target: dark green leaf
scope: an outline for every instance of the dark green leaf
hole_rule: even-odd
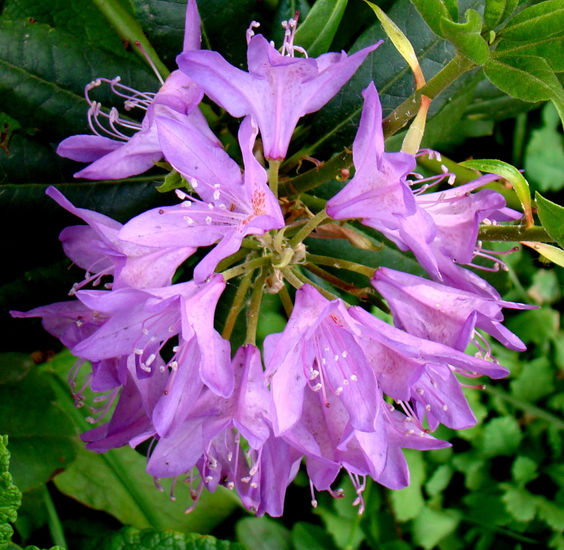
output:
[[[328,105],[313,117],[313,123],[311,131],[312,141],[317,140],[314,149],[323,144],[324,148],[334,150],[351,144],[354,137],[363,102],[361,93],[371,81],[374,81],[379,92],[384,115],[388,113],[411,95],[414,90],[414,80],[411,70],[391,42],[388,40],[374,52],[369,55],[367,59],[351,79]],[[454,48],[445,40],[440,38],[429,29],[413,5],[407,0],[400,0],[386,13],[408,38],[412,44],[426,78],[429,79],[448,63],[454,55]],[[382,39],[386,39],[386,35],[374,15],[375,24],[363,33],[350,50],[357,51]],[[453,89],[449,89],[432,101],[429,118],[433,117],[453,93]]]
[[[238,541],[244,545],[249,550],[291,550],[291,534],[287,529],[275,521],[265,517],[260,518],[245,518],[239,521],[236,526],[236,532]]]
[[[13,483],[11,475],[9,471],[10,458],[10,454],[7,448],[8,442],[8,436],[4,435],[0,435],[0,547],[9,543],[13,532],[12,527],[8,524],[16,521],[17,515],[17,511],[21,502],[21,493],[17,486]]]
[[[346,8],[347,4],[347,0],[317,0],[309,12],[305,20],[298,27],[295,37],[295,44],[305,48],[310,56],[315,57],[327,52],[336,33]]]
[[[49,133],[44,138],[55,142],[74,133],[89,132],[86,117],[87,105],[83,97],[84,85],[98,77],[113,78],[119,74],[125,84],[137,89],[155,91],[158,87],[158,80],[133,56],[124,65],[122,56],[113,55],[101,49],[86,48],[79,38],[60,30],[41,23],[2,21],[0,27],[0,97],[3,110],[17,119],[23,127]],[[103,90],[99,100],[106,102],[110,96],[108,90]]]
[[[449,39],[461,53],[470,59],[476,64],[481,65],[485,63],[489,56],[489,46],[480,34],[482,30],[482,17],[477,11],[470,9],[465,12],[465,23],[457,23],[443,17],[440,22],[441,35]]]
[[[293,550],[336,550],[335,544],[331,537],[326,531],[326,530],[316,525],[303,522],[299,522],[294,525],[291,533],[291,537],[293,548]]]
[[[23,492],[39,486],[48,480],[58,471],[65,469],[73,460],[76,452],[73,437],[77,432],[69,418],[56,402],[47,376],[34,371],[18,383],[4,384],[0,386],[0,416],[3,420],[3,430],[10,436],[10,447],[13,458],[11,469],[15,482]],[[27,405],[22,409],[22,402]]]
[[[34,23],[43,23],[75,36],[84,46],[88,44],[97,49],[103,49],[115,55],[119,55],[127,60],[129,56],[126,49],[119,37],[91,0],[51,0],[47,2],[40,0],[6,0],[2,13],[2,19],[15,21],[27,19]]]
[[[549,234],[560,246],[564,247],[564,207],[561,206],[545,198],[537,192],[535,195],[535,199],[538,207],[538,214],[543,226]]]
[[[203,30],[203,48],[217,50],[232,63],[238,66],[244,62],[246,53],[245,32],[252,20],[257,18],[253,12],[256,5],[256,0],[200,0],[197,5],[201,17]],[[141,23],[149,39],[162,58],[171,68],[175,68],[175,58],[182,51],[185,17],[186,0],[129,0],[137,18]]]
[[[11,383],[17,382],[26,376],[28,372],[33,366],[33,361],[29,355],[20,353],[10,352],[0,353],[0,384]]]
[[[535,102],[547,100],[552,100],[561,118],[564,122],[564,91],[562,85],[545,59],[537,56],[517,55],[500,55],[494,57],[490,57],[484,67],[484,71],[489,80],[500,89],[512,96],[525,101]]]
[[[239,544],[232,542],[219,540],[213,537],[190,533],[186,534],[169,530],[160,530],[148,529],[140,530],[130,527],[126,527],[111,536],[97,539],[86,544],[83,550],[243,550]]]

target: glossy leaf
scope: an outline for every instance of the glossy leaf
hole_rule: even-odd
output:
[[[453,13],[453,7],[457,5],[457,2],[438,0],[411,0],[427,24],[437,36],[442,36],[441,20],[444,19],[454,22],[458,21],[458,11],[456,7],[456,13]]]
[[[327,52],[337,31],[347,5],[347,0],[317,0],[302,23],[298,27],[295,37],[295,44],[305,48],[310,56],[315,57]]]
[[[550,261],[561,267],[564,267],[564,250],[555,246],[544,243],[530,242],[526,242],[524,241],[521,243],[537,251],[541,256]]]
[[[525,101],[535,102],[547,100],[553,101],[561,119],[564,123],[564,90],[554,71],[545,59],[537,56],[519,55],[500,55],[490,57],[484,66],[484,71],[489,80],[504,92],[512,96]]]
[[[466,21],[463,23],[457,23],[445,18],[440,20],[441,35],[448,39],[454,44],[458,51],[470,59],[476,64],[481,65],[485,63],[489,56],[489,47],[485,40],[481,37],[482,25],[482,17],[477,11],[470,9],[465,12]]]
[[[492,29],[507,18],[513,11],[518,4],[518,0],[486,0],[484,11],[484,20],[488,28]]]
[[[529,184],[519,171],[513,166],[502,161],[490,159],[477,159],[473,160],[465,161],[459,165],[487,173],[497,174],[511,183],[523,207],[527,221],[528,226],[533,225],[531,200]]]
[[[552,36],[564,34],[564,7],[561,0],[546,0],[525,9],[509,20],[501,33],[504,39],[523,41],[545,39]]]
[[[50,388],[48,376],[34,370],[19,382],[0,385],[0,415],[2,419],[2,430],[10,437],[10,449],[12,460],[10,468],[16,484],[23,491],[38,487],[69,466],[75,458],[76,450],[73,438],[76,433],[75,428],[70,419],[56,401],[54,394]],[[22,409],[22,403],[27,405]]]
[[[538,192],[535,195],[535,199],[538,209],[538,215],[543,226],[552,238],[562,247],[564,247],[564,207],[561,206],[545,198]]]

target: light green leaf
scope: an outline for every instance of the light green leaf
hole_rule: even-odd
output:
[[[484,20],[488,28],[492,29],[505,20],[513,11],[518,4],[518,0],[486,0],[484,12]]]
[[[526,242],[524,241],[521,243],[535,250],[544,258],[548,260],[561,267],[564,267],[564,250],[560,248],[544,243],[532,242]]]
[[[454,15],[449,8],[453,6],[453,2],[445,2],[442,0],[411,0],[427,24],[437,36],[442,36],[441,20],[443,19],[453,21],[451,22],[458,21],[458,9]]]
[[[481,171],[487,173],[497,174],[511,183],[523,207],[529,225],[533,225],[531,205],[531,196],[528,182],[519,171],[518,169],[511,165],[502,161],[493,159],[476,159],[462,162],[459,165],[469,168]]]
[[[535,102],[549,100],[553,102],[559,114],[560,118],[564,122],[564,90],[554,71],[544,58],[531,55],[497,55],[489,58],[484,67],[484,72],[489,80],[501,90],[510,95],[524,101]]]
[[[537,509],[537,498],[526,490],[521,488],[509,487],[505,491],[502,499],[505,504],[506,509],[517,521],[528,522],[534,519]]]
[[[489,457],[498,456],[510,456],[514,454],[518,448],[523,436],[517,420],[512,417],[507,416],[492,419],[483,429],[482,440],[482,448],[485,456]]]
[[[452,478],[454,471],[450,464],[443,464],[436,469],[425,484],[426,492],[431,496],[435,496],[443,492],[449,484]]]
[[[265,517],[259,518],[245,518],[236,523],[236,532],[238,541],[244,545],[248,550],[291,550],[292,546],[291,541],[291,534],[286,528],[275,521]]]
[[[541,40],[554,35],[560,35],[564,34],[564,6],[561,0],[548,0],[526,8],[510,20],[500,33],[505,38],[521,41]]]
[[[306,49],[309,55],[313,57],[318,56],[328,51],[341,21],[347,4],[347,0],[317,0],[309,12],[305,20],[298,27],[295,36],[294,43]]]
[[[561,206],[545,198],[538,192],[535,195],[535,199],[538,209],[538,215],[543,226],[551,237],[562,247],[564,247],[564,207]]]
[[[524,162],[525,170],[531,182],[536,184],[541,191],[557,191],[564,188],[564,139],[558,130],[559,124],[558,114],[551,103],[547,103],[542,110],[542,117],[543,123],[540,128],[533,130],[525,151]],[[564,216],[561,224],[564,228]]]
[[[512,475],[514,480],[520,485],[524,485],[533,480],[538,476],[537,463],[533,460],[525,456],[518,456],[513,463],[512,468]]]
[[[233,542],[219,540],[210,536],[205,536],[194,533],[182,533],[167,529],[159,530],[149,529],[141,530],[131,527],[125,527],[111,536],[106,536],[87,543],[83,550],[243,550],[242,546]]]
[[[539,501],[538,508],[538,512],[539,518],[543,519],[552,529],[559,531],[564,531],[564,509],[561,504],[555,503],[543,498]]]
[[[403,489],[391,492],[391,498],[396,518],[400,521],[406,521],[415,518],[420,513],[424,506],[424,501],[422,493],[422,486],[424,479],[424,465],[422,453],[411,450],[404,451],[409,466],[410,474],[410,485]]]
[[[539,357],[526,363],[518,377],[512,380],[510,384],[512,394],[518,399],[533,403],[554,392],[554,372],[550,362],[547,357]],[[535,330],[532,326],[530,330]]]
[[[8,436],[4,435],[0,435],[0,547],[9,543],[13,533],[13,528],[8,524],[15,522],[17,517],[17,510],[21,503],[21,493],[17,486],[13,483],[12,477],[9,472],[10,454],[7,448],[8,442]]]
[[[454,44],[458,51],[478,65],[483,65],[489,57],[490,51],[488,45],[481,35],[482,27],[482,17],[476,10],[470,9],[465,12],[465,23],[457,23],[443,17],[440,21],[441,35],[448,39]]]
[[[429,550],[436,547],[439,542],[455,530],[459,522],[459,518],[442,511],[434,510],[425,506],[413,522],[413,535],[414,541],[425,549]]]

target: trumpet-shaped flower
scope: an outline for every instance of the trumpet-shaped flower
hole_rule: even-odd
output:
[[[175,118],[179,115],[187,115],[208,138],[212,135],[203,116],[197,107],[203,96],[202,90],[185,74],[177,70],[170,74],[164,82],[158,74],[162,85],[158,92],[140,92],[122,84],[119,77],[109,80],[105,78],[98,78],[85,87],[85,97],[89,105],[88,114],[88,122],[94,135],[80,135],[72,136],[62,141],[57,148],[57,153],[61,156],[82,162],[90,162],[89,166],[76,173],[75,177],[90,179],[119,179],[142,173],[154,166],[163,156],[159,142],[155,118],[156,114]],[[115,107],[107,113],[103,110],[101,104],[90,98],[90,92],[104,83],[108,85],[114,94],[125,99],[124,108],[129,111],[135,108],[146,112],[142,122],[138,123],[121,116]],[[200,27],[200,20],[195,0],[189,0],[187,5],[184,44],[184,50],[199,49],[201,40]]]
[[[198,139],[191,125],[159,119],[158,123],[164,152],[167,159],[190,183],[200,196],[202,200],[180,193],[185,200],[180,205],[154,209],[139,215],[126,224],[120,233],[120,238],[143,246],[168,248],[173,244],[182,247],[206,246],[220,241],[195,268],[194,277],[195,281],[203,281],[212,274],[219,261],[238,250],[244,237],[251,234],[262,234],[272,229],[279,229],[285,225],[278,202],[266,184],[266,172],[253,155],[253,147],[257,134],[257,128],[253,126],[251,119],[245,119],[240,127],[239,138],[245,169],[243,177],[237,165],[222,148],[210,140]]]
[[[489,296],[483,296],[431,281],[409,274],[385,268],[378,268],[371,282],[387,301],[393,313],[396,326],[416,336],[444,344],[461,351],[465,350],[471,339],[481,348],[481,344],[475,340],[474,333],[475,327],[484,330],[499,340],[507,347],[521,351],[525,349],[524,344],[500,323],[503,321],[502,308],[524,309],[531,307],[523,304],[501,301]]]
[[[292,134],[299,120],[303,115],[317,111],[331,99],[349,79],[365,59],[379,44],[372,45],[350,56],[343,53],[326,53],[315,59],[294,57],[293,30],[286,34],[283,50],[290,55],[282,55],[261,34],[253,36],[249,31],[247,58],[249,72],[245,72],[231,65],[217,52],[204,50],[183,52],[177,59],[179,67],[202,87],[209,97],[235,117],[252,116],[259,127],[266,159],[281,159],[285,157]]]
[[[415,213],[415,199],[405,177],[415,168],[415,160],[413,156],[405,153],[385,153],[384,148],[384,139],[382,127],[382,114],[380,101],[375,87],[372,82],[363,93],[364,105],[358,130],[353,145],[353,160],[356,172],[351,181],[338,193],[327,202],[327,212],[333,219],[361,218],[364,224],[379,229],[398,229],[402,218]]]
[[[171,242],[171,246],[163,248],[153,248],[133,244],[122,240],[118,237],[122,224],[102,214],[89,210],[76,207],[69,201],[54,187],[49,187],[46,193],[61,206],[76,216],[84,220],[88,225],[70,226],[61,231],[60,238],[66,255],[77,265],[86,270],[86,276],[83,282],[74,285],[72,293],[89,282],[97,284],[103,276],[113,276],[112,289],[126,286],[140,288],[165,286],[169,284],[178,265],[195,251],[195,247],[180,247]]]

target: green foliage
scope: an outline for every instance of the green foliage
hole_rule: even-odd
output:
[[[244,518],[237,523],[236,531],[238,540],[243,546],[249,550],[291,550],[291,533],[284,527],[276,522],[274,519],[264,518]]]
[[[531,136],[525,151],[524,164],[525,170],[530,180],[541,192],[558,191],[564,187],[564,139],[559,130],[559,118],[553,104],[546,104],[542,110],[542,126],[532,131]]]
[[[549,234],[560,246],[564,247],[564,208],[561,206],[545,198],[537,192],[535,198],[538,208],[538,214],[543,226]]]
[[[299,26],[295,36],[295,43],[306,49],[310,56],[317,56],[328,51],[339,26],[347,5],[347,0],[318,0],[309,12],[302,25]]]
[[[8,438],[6,435],[0,435],[0,546],[7,544],[10,541],[13,531],[9,523],[13,523],[17,517],[17,511],[21,502],[21,493],[17,487],[12,481],[12,477],[9,471],[10,455],[7,448]]]
[[[441,35],[450,40],[456,47],[458,51],[479,65],[484,64],[488,58],[490,53],[488,44],[481,35],[483,21],[481,15],[473,9],[469,9],[465,15],[466,21],[463,23],[457,23],[443,17],[440,21]]]

